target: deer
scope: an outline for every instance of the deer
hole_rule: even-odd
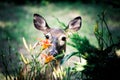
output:
[[[82,19],[81,16],[78,16],[73,19],[70,21],[69,22],[67,26],[64,30],[59,28],[52,28],[49,26],[44,18],[45,17],[43,17],[40,15],[36,13],[34,14],[33,15],[34,18],[33,19],[34,26],[36,29],[41,31],[44,35],[46,39],[50,40],[50,41],[53,45],[50,46],[48,50],[48,51],[51,55],[56,56],[60,54],[64,51],[64,52],[66,51],[66,47],[67,35],[68,31],[72,31],[74,32],[78,31],[81,27],[82,23]],[[62,56],[57,59],[57,63],[54,64],[54,67],[57,69],[60,65],[61,60],[63,59],[64,55]],[[57,78],[56,80],[58,80]]]

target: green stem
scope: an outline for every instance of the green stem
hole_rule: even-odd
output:
[[[110,43],[111,45],[114,44],[114,43],[111,32],[110,31],[106,22],[104,18],[103,17],[103,21],[105,24],[107,29],[110,39],[111,42]]]
[[[96,37],[99,42],[99,39],[101,39],[104,43],[106,46],[107,48],[108,46],[104,39],[102,39],[104,38],[99,35],[95,34]],[[99,44],[100,46],[100,43]]]

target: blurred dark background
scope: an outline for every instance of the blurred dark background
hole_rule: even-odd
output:
[[[118,0],[1,0],[0,2],[2,3],[6,3],[19,4],[19,5],[24,4],[29,4],[27,3],[34,4],[39,4],[45,2],[50,2],[54,3],[59,2],[71,2],[72,3],[77,2],[81,2],[85,4],[89,3],[100,4],[104,4],[111,5],[115,7],[120,7],[120,1]]]

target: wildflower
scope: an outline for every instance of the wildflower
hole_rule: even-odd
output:
[[[41,53],[41,57],[44,58],[45,61],[43,62],[48,63],[55,59],[53,56],[54,55],[42,54]]]
[[[45,49],[49,47],[50,45],[51,47],[51,44],[49,40],[47,39],[45,40],[43,40],[42,43],[42,48]]]
[[[49,40],[48,39],[44,39],[46,40],[38,39],[40,40],[40,44],[41,44],[43,50],[49,47],[50,45],[51,47],[51,44]]]

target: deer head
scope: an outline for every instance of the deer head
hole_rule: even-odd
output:
[[[68,25],[65,30],[54,28],[50,28],[47,23],[45,19],[40,15],[38,14],[34,14],[34,18],[33,22],[35,27],[36,28],[44,33],[44,34],[47,40],[48,39],[49,39],[53,45],[48,49],[50,54],[54,56],[55,56],[61,53],[61,52],[66,50],[66,29],[68,31],[72,31],[70,30],[74,31],[78,31],[80,29],[82,21],[81,17],[79,16],[70,21]]]

